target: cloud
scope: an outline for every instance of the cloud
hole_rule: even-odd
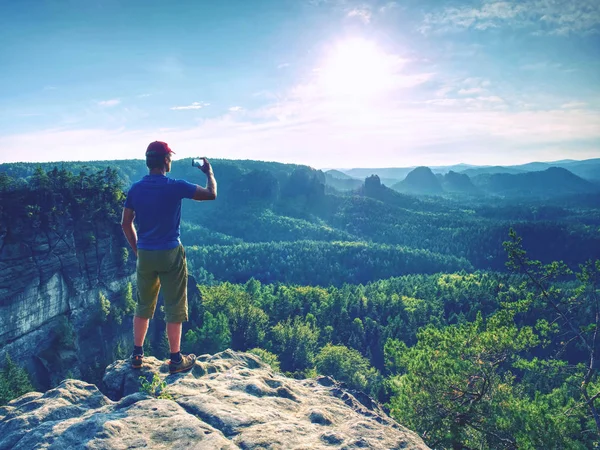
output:
[[[243,110],[244,109],[240,106],[234,106],[229,108],[229,111],[234,112],[238,112]]]
[[[476,87],[486,87],[490,86],[491,82],[489,80],[477,77],[468,77],[462,81],[463,85],[467,86]]]
[[[347,17],[352,18],[356,18],[363,22],[365,24],[366,24],[370,23],[372,16],[370,9],[363,7],[361,8],[354,8],[348,11],[347,13]]]
[[[430,100],[431,103],[446,104],[458,104],[461,102],[465,103],[465,96],[468,96],[482,98],[489,96],[489,88],[491,84],[489,80],[478,77],[469,77],[464,79],[458,78],[448,79],[444,81],[442,86],[437,88],[434,99]],[[453,100],[451,101],[444,101],[446,100]],[[452,98],[458,96],[458,98]]]
[[[478,87],[473,87],[475,88],[470,88],[462,89],[458,90],[458,94],[461,95],[470,95],[481,94],[485,92],[486,91],[482,88]]]
[[[423,103],[443,107],[451,107],[458,111],[463,111],[486,110],[490,111],[497,110],[505,110],[507,107],[505,100],[498,96],[492,95],[486,96],[469,97],[453,98],[439,98],[428,100]]]
[[[277,69],[281,69],[285,68],[290,67],[290,63],[285,62],[287,63],[282,63],[277,66]]]
[[[172,110],[194,110],[201,109],[207,106],[210,106],[210,103],[202,102],[193,102],[192,104],[184,106],[176,106],[169,108]]]
[[[492,96],[483,96],[477,97],[477,100],[484,101],[482,102],[499,103],[504,103],[504,100],[501,98],[497,96]]]
[[[464,29],[483,30],[502,27],[515,28],[527,28],[534,34],[551,34],[558,35],[600,33],[600,3],[596,0],[580,0],[569,2],[558,0],[479,0],[474,7],[446,7],[441,10],[426,14],[419,30],[424,33],[456,31]]]
[[[97,102],[98,105],[102,107],[113,107],[118,105],[121,103],[120,99],[109,99],[111,100],[106,100]]]
[[[581,109],[586,107],[588,103],[576,101],[572,101],[561,105],[562,110],[563,109]]]
[[[272,91],[268,90],[263,90],[252,93],[251,95],[256,98],[267,99],[271,100],[276,99],[278,98],[277,94]]]
[[[55,86],[47,85],[48,86],[44,86],[43,90],[46,91],[51,90],[55,90],[59,89]]]
[[[398,3],[394,1],[389,1],[391,2],[388,2],[384,5],[379,8],[379,12],[384,14],[398,7]]]
[[[282,119],[275,110],[268,107],[251,112],[262,115],[260,120],[251,119],[247,116],[227,115],[203,121],[193,127],[161,130],[161,138],[170,144],[180,158],[194,156],[199,145],[210,150],[209,157],[222,158],[270,160],[308,164],[316,167],[339,166],[341,161],[354,166],[405,166],[427,164],[448,164],[462,161],[475,164],[508,164],[534,160],[579,159],[597,156],[597,145],[600,139],[600,112],[572,110],[514,111],[492,110],[469,111],[459,107],[431,105],[427,107],[390,106],[373,111],[365,111],[358,108],[345,112],[342,105],[305,104],[292,106],[280,103],[279,108],[288,108],[289,115]],[[156,129],[138,130],[96,128],[80,130],[53,129],[29,133],[8,135],[3,138],[2,162],[25,160],[34,161],[119,159],[142,158],[147,143],[155,139]],[[39,142],[48,143],[40,148]]]

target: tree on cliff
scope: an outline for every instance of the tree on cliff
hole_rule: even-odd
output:
[[[555,360],[559,360],[564,356],[577,354],[585,356],[585,363],[576,365],[571,370],[572,381],[579,385],[579,402],[572,409],[583,408],[587,409],[596,430],[595,435],[600,441],[600,379],[598,371],[600,367],[600,260],[590,261],[580,265],[580,271],[575,274],[578,283],[575,289],[567,292],[551,284],[575,273],[564,262],[555,262],[545,265],[538,261],[529,259],[522,245],[522,239],[511,229],[510,241],[503,243],[510,257],[507,265],[510,269],[526,274],[531,295],[527,300],[533,309],[552,311],[551,321],[542,319],[537,322],[538,329],[542,330],[550,342],[554,341]]]
[[[21,367],[14,363],[8,353],[6,354],[4,367],[0,371],[0,407],[11,400],[34,390],[27,372]]]
[[[368,359],[362,356],[357,350],[349,348],[343,345],[336,345],[328,344],[322,348],[315,358],[316,368],[319,373],[331,376],[337,380],[346,383],[352,388],[371,393],[376,398],[381,385],[381,376],[379,372],[371,366]]]

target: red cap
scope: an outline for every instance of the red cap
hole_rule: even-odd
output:
[[[146,151],[146,156],[149,156],[151,154],[159,156],[174,153],[169,147],[167,143],[160,141],[155,141],[150,143]]]

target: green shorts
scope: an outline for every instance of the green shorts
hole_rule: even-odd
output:
[[[164,297],[166,321],[170,323],[180,323],[188,320],[187,289],[188,274],[184,246],[180,245],[172,250],[148,250],[138,249],[137,266],[137,305],[135,315],[142,318],[152,319],[156,308],[158,295],[160,289]]]

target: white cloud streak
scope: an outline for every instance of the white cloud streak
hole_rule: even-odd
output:
[[[395,9],[398,8],[398,3],[394,1],[391,1],[387,3],[379,8],[379,12],[384,14],[389,12],[390,11]]]
[[[355,18],[359,20],[365,24],[369,24],[371,22],[372,14],[371,10],[365,7],[361,8],[354,8],[348,11],[347,13],[347,17],[350,18]]]
[[[481,94],[485,92],[486,91],[482,88],[478,87],[473,87],[475,88],[470,88],[462,89],[458,90],[458,94],[461,95],[470,95]]]
[[[176,106],[169,108],[172,110],[196,110],[201,109],[205,107],[210,106],[210,103],[202,102],[193,102],[192,104],[184,106]]]
[[[588,105],[586,102],[572,101],[561,105],[562,110],[563,109],[582,109],[586,108]]]
[[[118,105],[121,103],[120,99],[109,99],[111,100],[106,100],[97,102],[98,105],[102,107],[113,107]]]
[[[565,2],[561,0],[479,0],[476,7],[447,7],[439,11],[426,14],[420,29],[423,33],[456,31],[462,29],[485,30],[492,28],[506,27],[513,28],[527,28],[534,34],[551,34],[555,35],[588,34],[600,32],[600,3],[596,0],[581,0]]]

